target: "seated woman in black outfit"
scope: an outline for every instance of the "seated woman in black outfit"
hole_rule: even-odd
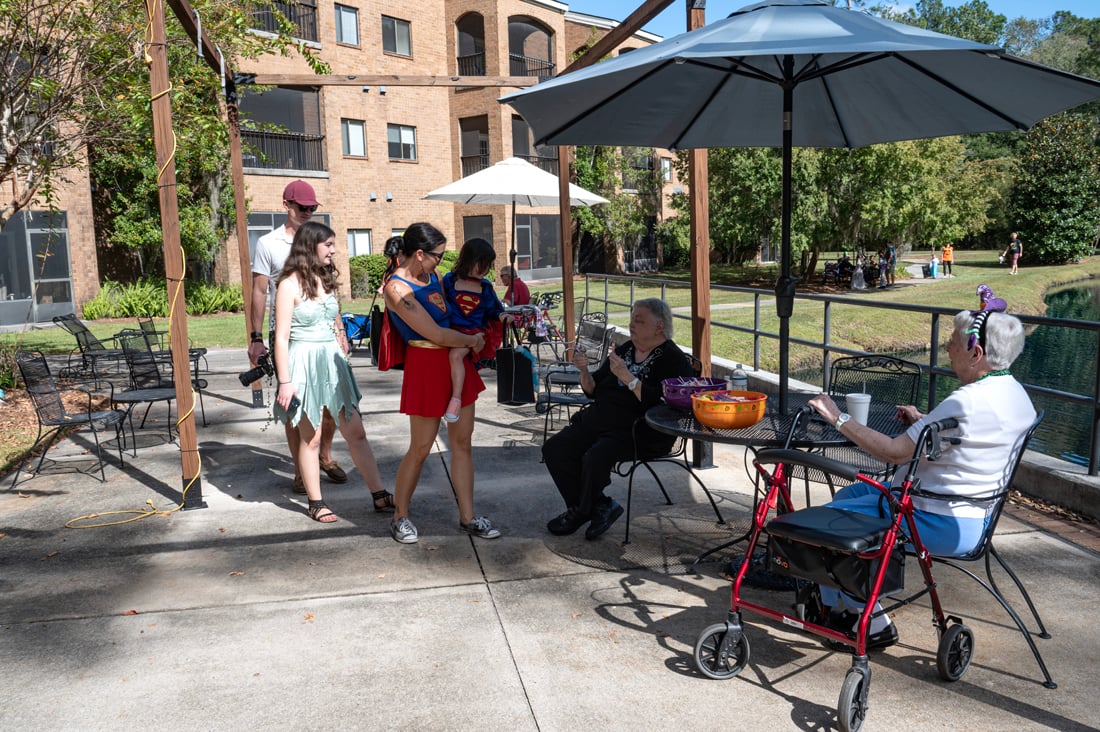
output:
[[[634,423],[662,399],[662,379],[694,375],[689,360],[672,340],[673,322],[670,307],[660,299],[652,298],[635,301],[629,326],[630,340],[615,349],[593,374],[588,372],[584,353],[573,353],[573,363],[580,369],[582,390],[595,401],[570,419],[570,424],[546,442],[543,448],[544,461],[568,510],[547,523],[548,532],[557,535],[569,535],[590,521],[586,536],[590,540],[601,536],[623,514],[623,507],[602,493],[617,462],[635,458],[634,437],[636,433],[641,454],[655,456],[669,452],[675,437],[655,432],[643,423],[634,431]]]

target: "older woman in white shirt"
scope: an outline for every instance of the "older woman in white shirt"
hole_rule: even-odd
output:
[[[1024,331],[1019,319],[1001,312],[963,310],[954,317],[954,331],[947,347],[950,363],[961,385],[927,415],[908,405],[898,407],[898,417],[909,426],[906,431],[892,438],[849,419],[826,394],[816,396],[809,404],[861,449],[886,463],[903,464],[912,458],[921,431],[926,424],[948,418],[957,419],[959,427],[940,433],[944,437],[958,437],[958,444],[946,444],[940,459],[920,462],[916,474],[923,490],[953,498],[914,496],[914,515],[923,544],[935,555],[960,555],[975,547],[983,534],[992,506],[988,499],[1005,489],[1013,457],[1037,414],[1026,392],[1008,370],[1024,347]],[[880,515],[880,491],[861,483],[839,490],[830,507],[874,515]],[[840,627],[850,619],[860,603],[834,590],[822,587],[822,602],[833,610],[833,625]],[[897,642],[897,634],[886,614],[873,618],[867,647],[884,647]]]

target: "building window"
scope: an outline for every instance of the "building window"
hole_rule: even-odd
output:
[[[411,45],[411,28],[409,22],[386,16],[382,16],[383,51],[405,56],[412,56]]]
[[[30,322],[49,322],[54,316],[74,313],[67,221],[66,212],[31,211],[25,210],[16,213],[0,233],[0,325],[23,324],[29,317]]]
[[[283,24],[288,22],[292,28],[293,36],[301,40],[318,42],[317,25],[317,13],[316,4],[312,2],[287,2],[283,0],[274,0],[252,14],[253,18],[251,28],[271,33],[279,33],[283,28]],[[280,17],[285,20],[280,22]]]
[[[322,127],[320,111],[320,95],[317,90],[277,87],[261,93],[243,91],[241,95],[241,110],[245,118],[242,122],[241,137],[244,145],[243,158],[245,167],[297,171],[325,171]]]
[[[247,218],[249,249],[249,261],[254,263],[256,247],[260,238],[269,233],[277,227],[283,226],[287,219],[287,211],[280,211],[250,212]],[[311,216],[311,220],[331,227],[330,214],[317,211]]]
[[[336,39],[337,43],[358,46],[359,42],[358,15],[358,9],[343,5],[335,4]]]
[[[662,182],[667,183],[671,182],[673,178],[672,159],[665,157],[660,158],[661,168],[661,176]]]
[[[474,238],[481,238],[493,244],[493,220],[492,216],[465,216],[463,219],[463,241],[467,241]],[[494,268],[498,270],[502,264],[498,263]]]
[[[342,153],[345,156],[356,157],[366,157],[365,132],[365,123],[360,120],[341,119]]]
[[[417,157],[416,142],[416,131],[415,127],[402,125],[388,124],[387,129],[388,155],[390,159],[415,161]]]
[[[371,254],[371,229],[349,229],[347,233],[348,253],[348,257],[363,255]]]

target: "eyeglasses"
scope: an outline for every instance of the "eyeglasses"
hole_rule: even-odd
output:
[[[300,212],[305,213],[313,213],[320,207],[317,205],[306,206],[295,202],[294,201],[294,205],[298,208]]]
[[[426,250],[421,250],[425,255],[430,255],[436,259],[437,263],[441,261],[444,256],[445,252],[437,252]]]

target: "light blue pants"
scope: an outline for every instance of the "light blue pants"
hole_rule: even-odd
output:
[[[976,546],[984,532],[987,518],[960,518],[914,510],[914,519],[922,541],[929,552],[935,555],[956,556],[966,553]],[[886,516],[887,506],[881,492],[875,487],[861,482],[846,487],[838,491],[827,506],[873,516]],[[843,597],[843,605],[853,610],[858,610],[863,607],[863,603],[832,588],[822,586],[820,590],[823,604],[836,608]]]

